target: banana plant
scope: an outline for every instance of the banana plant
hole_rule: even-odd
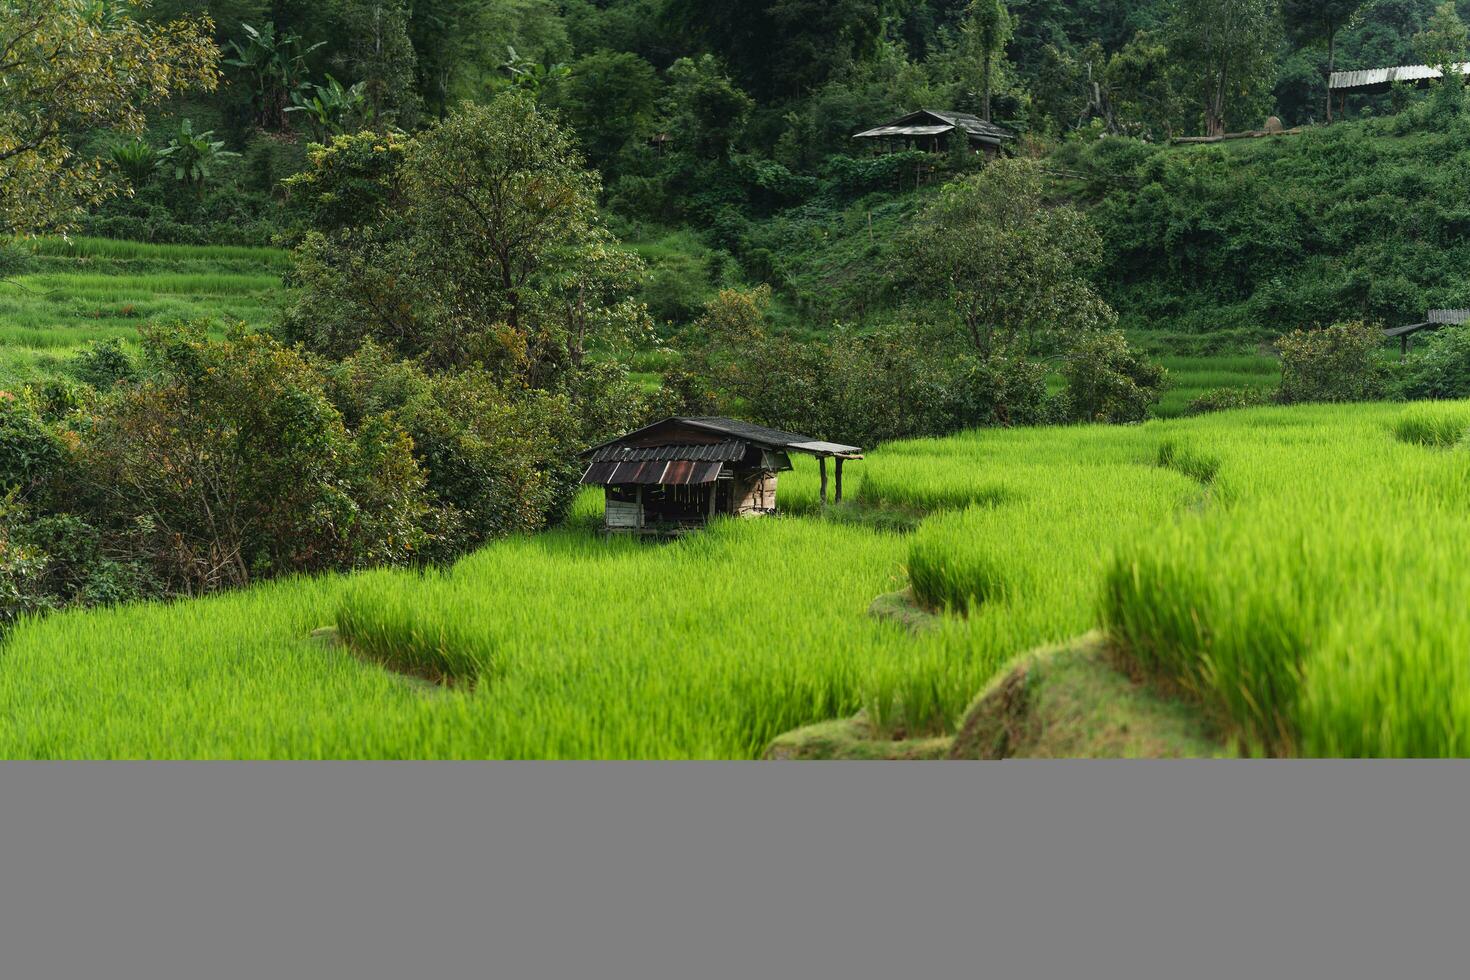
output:
[[[520,56],[514,47],[507,45],[508,59],[500,66],[506,73],[509,87],[526,91],[538,97],[543,87],[552,82],[569,77],[572,73],[571,68],[563,63],[547,65]]]
[[[308,119],[316,137],[323,142],[331,136],[343,133],[354,119],[363,122],[371,121],[372,111],[366,99],[366,83],[361,81],[349,87],[344,86],[328,73],[325,85],[310,84],[292,94],[293,105],[284,110],[289,113],[301,113]]]
[[[181,122],[177,132],[166,147],[158,153],[164,168],[171,168],[175,179],[201,193],[214,165],[225,159],[239,157],[238,153],[222,149],[225,142],[213,140],[213,131],[194,132],[191,120],[186,118]]]
[[[115,144],[109,151],[109,156],[115,168],[126,177],[134,189],[141,187],[158,169],[161,163],[161,153],[143,140],[134,140],[130,142]]]
[[[252,84],[252,102],[261,128],[273,131],[282,131],[286,124],[285,112],[293,94],[303,86],[307,68],[305,57],[323,46],[323,42],[304,47],[302,36],[288,30],[279,32],[272,21],[258,28],[242,23],[245,38],[230,40],[229,47],[234,56],[223,59],[224,63],[241,70]]]

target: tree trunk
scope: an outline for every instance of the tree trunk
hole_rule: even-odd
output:
[[[984,55],[983,69],[984,73],[983,96],[983,117],[986,122],[991,122],[992,112],[991,104],[992,100],[992,54],[988,49]]]
[[[1207,101],[1206,112],[1206,135],[1214,137],[1223,135],[1225,131],[1225,121],[1224,117],[1227,80],[1225,71],[1221,70],[1218,74],[1214,90]]]
[[[1330,84],[1335,65],[1335,42],[1336,26],[1329,27],[1328,46],[1327,81],[1328,87],[1327,91],[1326,122],[1330,125],[1333,121],[1332,97]]]

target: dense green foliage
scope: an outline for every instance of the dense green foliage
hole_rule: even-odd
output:
[[[1465,119],[1439,116],[1427,102],[1398,117],[1321,129],[1278,141],[1252,141],[1220,147],[1158,148],[1136,143],[1101,144],[1070,154],[1069,163],[1087,172],[1097,205],[1089,210],[1104,240],[1103,292],[1129,330],[1170,328],[1178,342],[1219,351],[1267,340],[1290,329],[1354,319],[1398,325],[1422,320],[1426,308],[1461,306],[1469,289],[1464,272],[1470,245],[1459,186],[1467,134]]]
[[[621,237],[643,243],[689,235],[708,258],[655,260],[639,293],[662,321],[687,327],[719,288],[771,284],[772,314],[783,333],[825,334],[837,323],[884,330],[911,318],[902,275],[931,187],[974,166],[966,156],[872,155],[851,134],[920,106],[975,112],[1023,134],[1024,154],[1041,156],[1047,204],[1065,201],[1087,212],[1102,240],[1099,263],[1084,270],[1131,336],[1167,353],[1242,353],[1289,330],[1356,318],[1389,321],[1457,302],[1463,237],[1454,191],[1462,136],[1457,85],[1353,100],[1347,116],[1394,116],[1264,144],[1166,150],[1159,142],[1172,135],[1255,128],[1273,113],[1288,126],[1326,119],[1324,71],[1453,58],[1464,34],[1434,0],[1232,0],[1194,5],[1192,0],[1021,0],[810,3],[766,0],[717,5],[669,0],[371,0],[265,4],[255,0],[160,0],[147,15],[155,24],[190,15],[211,17],[224,60],[219,92],[170,100],[155,111],[141,142],[86,128],[72,142],[102,158],[132,189],[88,217],[90,232],[149,241],[265,243],[301,234],[297,202],[281,181],[306,168],[307,143],[368,129],[385,141],[451,114],[462,98],[484,103],[514,88],[566,123],[568,139],[603,177],[596,201]],[[228,153],[180,182],[165,159],[184,119]],[[348,195],[335,205],[344,215],[364,203]],[[1096,136],[1144,137],[1145,144]]]

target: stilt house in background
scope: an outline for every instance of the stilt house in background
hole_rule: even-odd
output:
[[[988,156],[998,156],[1004,144],[1016,141],[1016,134],[971,114],[930,110],[918,110],[877,127],[855,134],[853,138],[876,141],[879,146],[891,150],[911,147],[932,152],[945,152],[949,149],[951,135],[957,132],[964,133],[973,149]]]
[[[585,450],[581,457],[588,463],[581,483],[605,487],[606,527],[609,531],[645,534],[676,534],[704,527],[715,515],[756,516],[776,513],[778,473],[792,469],[790,454],[797,453],[818,457],[821,473],[821,502],[827,502],[827,458],[835,460],[835,500],[842,500],[842,463],[862,457],[859,447],[826,442],[733,419],[714,417],[672,417]]]

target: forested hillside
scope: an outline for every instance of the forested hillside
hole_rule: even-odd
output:
[[[1396,320],[1428,304],[1461,302],[1457,258],[1464,245],[1455,199],[1458,112],[1410,90],[1353,100],[1345,114],[1375,120],[1260,146],[1169,148],[1170,136],[1256,128],[1272,113],[1288,127],[1326,121],[1326,70],[1393,65],[1465,54],[1454,6],[1427,0],[839,0],[741,0],[717,4],[688,0],[156,0],[148,17],[207,16],[225,56],[221,85],[161,103],[136,144],[99,131],[87,141],[129,188],[80,219],[88,233],[161,242],[291,244],[302,227],[281,181],[305,167],[308,144],[362,128],[411,130],[442,117],[458,103],[520,88],[563,121],[602,180],[599,200],[615,231],[650,263],[640,294],[665,334],[692,323],[720,288],[772,286],[769,314],[787,332],[827,335],[837,323],[866,329],[914,316],[915,292],[893,260],[903,232],[940,182],[967,165],[900,154],[876,156],[852,134],[922,106],[978,114],[1019,133],[1021,153],[1044,159],[1056,195],[1085,206],[1104,237],[1096,282],[1131,332],[1189,336],[1184,349],[1241,349],[1293,327],[1351,316]]]

